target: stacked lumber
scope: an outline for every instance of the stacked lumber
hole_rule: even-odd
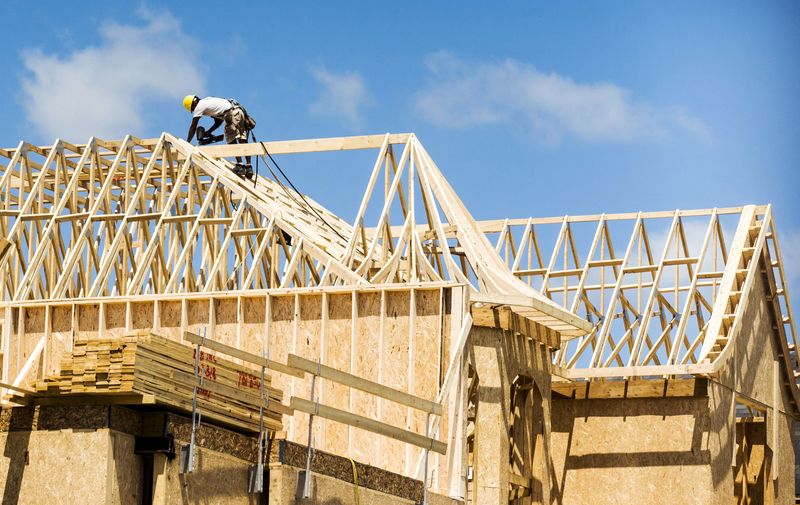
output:
[[[265,399],[261,400],[261,371],[250,367],[238,364],[201,349],[198,369],[201,382],[195,372],[195,347],[185,345],[154,334],[145,336],[75,341],[72,352],[66,352],[61,361],[60,373],[37,383],[35,389],[37,399],[57,398],[72,398],[78,401],[89,397],[151,397],[155,403],[169,406],[191,413],[195,386],[198,386],[197,402],[203,417],[246,430],[257,431],[259,427],[259,406],[264,405],[264,427],[271,430],[281,430],[281,414],[292,412],[281,403],[283,392],[272,387],[269,375],[265,375]]]

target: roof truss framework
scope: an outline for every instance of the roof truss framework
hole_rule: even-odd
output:
[[[0,216],[0,229],[10,244],[0,263],[4,276],[5,299],[22,300],[253,289],[271,287],[292,287],[365,282],[328,253],[337,247],[330,230],[318,232],[319,244],[302,238],[316,224],[303,221],[305,214],[289,212],[298,204],[285,195],[279,195],[274,183],[261,179],[258,187],[248,192],[222,162],[206,157],[189,144],[165,134],[155,145],[146,145],[130,136],[116,145],[94,139],[86,146],[73,146],[59,141],[46,151],[23,143],[11,155],[0,179],[0,190],[3,206]],[[347,224],[329,214],[326,221],[346,234]]]
[[[0,260],[4,298],[15,302],[82,297],[126,296],[258,289],[369,284],[461,283],[470,285],[479,294],[516,296],[516,312],[569,336],[584,334],[590,326],[512,276],[414,134],[387,135],[198,148],[166,133],[158,139],[143,140],[131,137],[111,142],[95,139],[80,147],[59,140],[44,149],[23,142],[15,149],[0,151],[7,159],[0,178],[0,230],[10,246]],[[255,185],[234,176],[225,157],[241,154],[263,154],[267,147],[272,154],[363,148],[379,149],[354,223],[348,223],[312,200],[262,176]],[[445,226],[454,227],[456,232],[446,236]],[[367,228],[367,221],[375,218],[375,228]]]
[[[577,315],[583,315],[594,324],[590,334],[564,344],[556,355],[556,363],[575,377],[602,377],[713,372],[723,365],[732,348],[728,342],[742,324],[742,316],[753,281],[760,273],[757,259],[763,257],[775,285],[773,302],[778,313],[776,327],[790,350],[797,349],[797,335],[770,206],[749,206],[737,208],[607,215],[517,219],[479,222],[482,231],[495,239],[495,248],[515,275]],[[791,367],[797,370],[796,356],[792,355]]]
[[[0,232],[6,239],[0,251],[3,297],[10,303],[83,297],[127,296],[347,285],[454,283],[471,285],[474,301],[493,306],[502,304],[567,336],[583,336],[566,344],[556,356],[557,364],[578,376],[668,375],[672,373],[708,373],[728,355],[730,337],[741,323],[742,303],[757,273],[755,258],[765,255],[773,273],[780,330],[795,350],[797,339],[770,207],[760,207],[476,222],[413,133],[197,148],[166,133],[158,139],[92,140],[81,147],[61,141],[44,148],[24,143],[0,153],[6,159],[0,177]],[[368,148],[379,151],[353,222],[347,222],[314,201],[262,176],[254,186],[232,175],[226,156],[263,154],[265,147],[273,154]]]

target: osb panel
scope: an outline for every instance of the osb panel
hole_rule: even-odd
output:
[[[209,301],[207,300],[186,300],[187,330],[198,335],[205,335],[210,336]]]
[[[349,370],[351,359],[351,349],[350,345],[352,329],[352,300],[350,294],[327,295],[328,313],[325,338],[327,343],[325,351],[325,360],[327,365],[340,370]],[[326,423],[324,434],[326,450],[338,454],[347,454],[348,448],[348,427],[338,423]],[[323,397],[325,404],[343,410],[349,410],[349,388],[331,381],[323,381]]]
[[[111,504],[128,505],[137,505],[141,499],[140,493],[142,488],[143,470],[142,458],[134,454],[134,446],[135,440],[134,436],[110,431],[111,442],[108,460],[107,492]]]
[[[321,295],[303,295],[296,298],[298,304],[296,318],[297,331],[294,354],[313,361],[320,360],[321,307]],[[294,416],[295,430],[293,436],[294,440],[308,440],[308,414],[296,412]],[[307,399],[311,399],[311,390],[312,378],[310,374],[305,374],[304,379],[295,379],[293,395]],[[314,433],[314,442],[318,443],[321,430],[323,426],[322,420],[318,418],[315,422]]]
[[[3,484],[3,503],[64,503],[67,496],[70,503],[93,504],[106,504],[106,463],[110,450],[109,430],[78,432],[80,431],[58,431],[14,432],[0,434],[0,445],[4,448],[0,458],[0,480]]]
[[[353,355],[353,373],[358,376],[373,381],[378,381],[379,347],[381,327],[381,293],[360,293],[357,297],[357,310],[358,318],[354,334],[353,348],[360,350]],[[353,429],[352,434],[352,457],[367,464],[373,464],[383,458],[377,452],[377,438],[374,434],[361,430]],[[374,419],[377,418],[377,397],[354,389],[351,393],[352,413]]]
[[[24,326],[24,339],[20,366],[23,366],[41,339],[45,337],[46,333],[45,325],[46,321],[45,311],[45,307],[37,307],[33,308],[27,308],[23,310]],[[36,379],[39,372],[39,366],[32,366],[22,383],[23,384],[32,384]],[[36,360],[41,364],[41,357]]]
[[[409,364],[413,371],[413,386],[410,393],[425,399],[436,400],[440,363],[440,342],[438,336],[441,332],[441,322],[440,317],[441,309],[440,292],[436,290],[415,290],[414,294],[415,302],[415,316],[413,342],[414,361]],[[412,408],[410,430],[425,434],[427,414]],[[422,453],[421,449],[414,447],[411,451],[412,460],[415,464]]]
[[[165,480],[165,503],[178,503],[228,505],[255,505],[258,501],[258,495],[248,493],[248,462],[220,453],[208,449],[198,448],[196,453],[195,468],[192,474],[179,475],[179,458],[167,460],[164,475],[157,478]]]
[[[728,365],[737,367],[736,380],[736,390],[767,405],[773,405],[773,364],[777,357],[772,326],[772,319],[769,313],[772,309],[765,296],[764,285],[761,276],[757,276],[752,286],[752,291],[744,315],[742,328],[736,339],[736,348],[733,359]],[[783,409],[789,408],[789,404],[782,404]],[[782,397],[785,393],[782,385]]]
[[[509,415],[510,380],[503,372],[508,367],[501,348],[502,332],[490,328],[474,327],[471,332],[469,354],[479,380],[476,394],[478,405],[475,418],[474,463],[475,470],[474,484],[477,503],[501,503],[508,496]]]
[[[266,307],[265,297],[257,298],[242,298],[241,301],[241,326],[240,347],[249,352],[260,355],[264,351],[266,332],[265,315]]]
[[[215,325],[213,337],[216,340],[225,344],[237,347],[237,335],[239,315],[238,312],[238,300],[235,298],[224,298],[220,299],[213,299],[213,303],[215,314]]]
[[[104,307],[106,323],[104,331],[104,337],[107,338],[122,337],[126,332],[126,303],[116,303],[114,304],[106,304]]]
[[[131,322],[131,329],[136,330],[152,330],[154,324],[153,320],[154,312],[153,302],[136,302],[130,304]]]
[[[47,348],[47,355],[45,375],[58,373],[60,369],[60,361],[64,352],[72,348],[73,331],[72,314],[72,307],[66,306],[56,306],[52,307],[51,320],[51,334]]]
[[[182,302],[170,302],[164,301],[159,303],[160,321],[160,326],[158,333],[174,340],[181,340],[182,336],[181,332],[182,318]]]
[[[271,359],[285,363],[289,352],[293,352],[294,312],[294,296],[269,296],[271,318],[270,331],[269,354]],[[292,379],[282,374],[275,374],[273,378],[274,386],[282,390],[286,399],[292,395]],[[293,423],[292,418],[284,419],[284,427],[290,432]]]
[[[361,487],[357,489],[352,483],[319,474],[312,474],[311,485],[311,498],[307,503],[334,505],[355,505],[359,504],[382,505],[412,505],[418,502],[378,491]],[[305,503],[296,501],[296,492],[298,488],[299,469],[285,466],[281,466],[270,470],[270,488],[269,505],[294,505],[298,503]],[[457,505],[464,503],[433,493],[429,493],[429,501],[430,505]]]
[[[386,383],[399,390],[408,391],[409,381],[409,350],[410,328],[409,320],[410,292],[386,292],[386,309],[384,345],[381,351],[383,358],[383,372]],[[404,472],[405,462],[410,459],[406,452],[406,444],[385,437],[381,442],[381,450],[386,461],[382,466],[388,470],[400,473]],[[407,429],[407,421],[408,408],[395,403],[386,401],[382,407],[382,421]]]
[[[76,310],[78,313],[78,327],[77,331],[79,339],[94,339],[99,337],[99,304],[88,304],[76,306]]]
[[[776,504],[781,503],[790,503],[794,498],[796,493],[795,484],[795,473],[796,455],[794,449],[792,438],[794,419],[784,414],[780,414],[779,425],[778,470],[778,477],[777,481],[773,481],[776,491],[774,494]],[[771,425],[768,428],[768,436],[771,435]],[[768,444],[772,445],[772,439],[768,439]],[[770,474],[769,479],[773,478]]]
[[[723,464],[731,469],[731,452],[721,452],[714,446],[718,441],[706,398],[668,398],[650,399],[631,399],[577,400],[553,400],[552,405],[552,450],[555,481],[553,485],[557,502],[563,505],[589,503],[597,504],[640,503],[672,505],[679,503],[730,503],[732,484],[713,475],[712,465]]]

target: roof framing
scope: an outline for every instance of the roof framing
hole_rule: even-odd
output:
[[[119,142],[94,139],[81,146],[58,140],[50,147],[36,147],[22,141],[17,148],[0,150],[5,159],[0,178],[0,233],[9,245],[0,259],[4,299],[11,302],[121,296],[126,297],[182,293],[335,286],[440,283],[466,284],[493,301],[500,295],[514,295],[513,311],[570,337],[584,334],[592,327],[512,275],[414,134],[392,134],[197,148],[165,132],[160,138],[144,140],[129,136]],[[260,176],[255,186],[234,176],[225,158],[237,155],[304,153],[377,148],[378,154],[354,221],[347,222],[304,195],[299,194],[280,183]],[[371,215],[374,227],[366,227]],[[447,236],[445,226],[454,230]]]
[[[593,321],[592,332],[562,346],[555,358],[563,377],[586,378],[711,374],[720,371],[733,349],[732,338],[744,324],[743,315],[755,278],[765,274],[775,317],[775,329],[783,346],[791,383],[799,376],[795,353],[798,337],[771,206],[746,206],[729,208],[495,220],[478,222],[478,227],[495,241],[495,247],[513,274],[566,308]]]

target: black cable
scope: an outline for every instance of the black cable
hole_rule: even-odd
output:
[[[344,241],[347,242],[347,239],[328,222],[310,203],[294,184],[281,168],[277,162],[268,151],[264,142],[258,142],[252,130],[251,132],[254,142],[259,143],[264,151],[283,177],[299,197],[305,202],[305,206],[311,210],[322,222]],[[303,205],[294,198],[276,175],[266,158],[264,158],[265,165],[270,171],[273,177],[290,197],[298,206],[302,207]],[[264,156],[260,154],[257,158],[257,167],[258,165],[258,158]]]

